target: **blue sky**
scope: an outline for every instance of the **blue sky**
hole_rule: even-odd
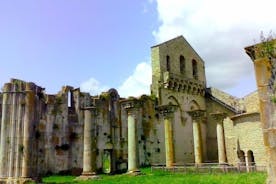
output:
[[[117,88],[122,96],[137,95],[144,93],[149,93],[149,86],[151,82],[150,57],[150,47],[154,45],[182,34],[186,38],[205,61],[208,86],[213,86],[237,96],[242,96],[256,89],[252,62],[245,54],[243,48],[248,45],[254,44],[254,39],[258,40],[260,31],[267,33],[276,29],[275,15],[273,15],[275,2],[271,0],[264,0],[260,2],[234,0],[230,1],[214,0],[123,0],[112,1],[104,0],[31,0],[15,1],[0,1],[0,86],[12,78],[17,78],[28,81],[32,81],[41,86],[46,88],[47,93],[57,93],[63,85],[70,85],[95,94],[112,87]]]
[[[12,77],[34,82],[45,87],[47,91],[54,93],[61,89],[61,86],[67,84],[75,87],[79,87],[81,83],[92,77],[109,87],[118,87],[133,71],[138,63],[148,60],[150,52],[150,46],[155,43],[152,31],[157,25],[157,13],[154,8],[154,3],[139,0],[135,1],[122,0],[114,1],[103,0],[99,1],[84,0],[80,1],[73,0],[27,1],[0,1],[0,60],[1,64],[0,71],[1,75],[0,80],[1,85],[6,82]]]

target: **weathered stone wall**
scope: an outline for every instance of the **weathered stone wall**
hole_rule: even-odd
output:
[[[239,100],[241,105],[243,105],[247,113],[256,112],[260,112],[259,99],[258,92],[256,91],[253,92],[247,95]]]
[[[225,138],[227,151],[227,155],[228,163],[235,165],[240,161],[238,158],[237,151],[241,150],[247,155],[248,151],[253,151],[255,161],[257,166],[264,166],[266,162],[267,157],[266,156],[263,140],[262,132],[259,113],[250,113],[248,114],[244,114],[235,116],[230,119],[224,121],[225,133]]]
[[[38,176],[39,172],[39,155],[39,145],[38,136],[39,138],[38,127],[39,121],[43,114],[43,107],[45,104],[43,98],[43,89],[33,83],[27,83],[23,81],[15,79],[11,79],[10,83],[5,83],[3,90],[2,108],[1,131],[0,158],[1,156],[0,167],[0,177],[4,178],[8,177],[17,179],[22,178],[30,178]]]
[[[209,90],[208,91],[215,97],[226,104],[230,106],[236,108],[234,109],[238,109],[242,108],[240,103],[239,102],[239,98],[233,96],[222,91],[212,87],[207,89]]]
[[[158,106],[172,104],[178,107],[174,115],[172,121],[174,156],[174,162],[179,164],[181,163],[194,162],[195,157],[194,150],[193,128],[192,119],[187,112],[194,110],[205,110],[205,99],[204,97],[206,80],[205,77],[204,62],[184,38],[180,36],[174,39],[152,47],[152,66],[153,74],[151,90],[154,96],[158,97]],[[206,125],[205,118],[202,116],[201,129],[201,134],[200,134],[202,141],[203,152],[202,154],[203,160],[207,160],[206,131]],[[165,137],[159,134],[161,160],[164,160],[165,156]],[[164,123],[161,116],[161,122],[159,132],[164,134]],[[183,57],[184,65],[182,72],[181,69],[180,58]],[[193,66],[193,61],[196,62],[196,67]]]
[[[160,93],[159,88],[165,84],[173,88],[185,91],[186,90],[193,92],[194,88],[197,90],[202,90],[205,86],[206,82],[205,73],[204,62],[200,57],[193,49],[187,41],[181,36],[174,39],[152,47],[151,49],[152,69],[153,72],[152,77],[152,81],[151,90],[153,95],[159,97]],[[196,67],[198,79],[194,79],[192,61],[195,60],[198,66]],[[183,56],[185,65],[183,73],[180,70],[180,56]],[[169,65],[170,71],[168,71],[167,66],[167,57],[169,57]],[[190,87],[192,89],[187,89]]]

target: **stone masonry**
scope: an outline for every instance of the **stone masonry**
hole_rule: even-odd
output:
[[[4,85],[0,94],[0,115],[1,119],[0,128],[0,181],[10,183],[23,183],[33,180],[38,180],[46,174],[55,173],[69,173],[81,177],[77,179],[94,179],[98,173],[120,173],[125,172],[135,175],[140,173],[139,167],[155,164],[162,164],[168,167],[190,163],[200,165],[206,162],[212,162],[237,166],[241,162],[247,165],[251,164],[262,165],[265,161],[265,148],[262,142],[262,136],[259,109],[253,106],[258,98],[256,95],[249,95],[241,100],[214,88],[206,88],[205,65],[203,60],[183,37],[180,36],[151,48],[153,72],[152,76],[151,95],[144,95],[137,97],[121,98],[116,90],[112,89],[95,96],[80,91],[80,89],[65,85],[57,95],[46,94],[43,88],[32,83],[14,79]],[[240,154],[243,150],[245,154],[250,153],[251,159],[240,159]],[[244,133],[250,129],[250,134]]]

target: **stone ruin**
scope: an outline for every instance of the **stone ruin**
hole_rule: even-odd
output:
[[[44,175],[54,173],[67,173],[79,176],[78,179],[95,179],[97,173],[118,173],[127,172],[134,175],[138,174],[140,166],[147,166],[155,164],[162,164],[169,168],[177,164],[214,162],[220,164],[226,164],[235,166],[242,162],[248,168],[252,165],[261,165],[266,162],[265,149],[263,142],[258,104],[256,105],[257,93],[255,92],[241,99],[236,98],[215,88],[206,88],[205,65],[203,60],[183,37],[180,36],[171,40],[152,47],[152,65],[153,73],[152,77],[151,94],[138,97],[121,98],[116,90],[112,89],[95,96],[80,91],[80,89],[67,86],[63,87],[59,93],[55,95],[46,94],[43,88],[33,83],[15,79],[5,84],[0,95],[0,181],[4,183],[23,183],[34,180],[38,180]],[[248,128],[252,131],[252,136],[245,133]],[[256,142],[252,145],[252,139]]]

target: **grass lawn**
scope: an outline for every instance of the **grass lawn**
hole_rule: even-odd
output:
[[[264,173],[245,173],[237,174],[239,173],[217,174],[193,174],[175,173],[171,173],[160,171],[155,171],[151,172],[150,168],[145,168],[141,170],[143,174],[138,176],[130,176],[125,174],[119,175],[101,175],[99,180],[86,181],[78,182],[74,181],[75,176],[51,176],[43,178],[43,183],[69,183],[73,184],[74,183],[87,184],[91,183],[96,184],[117,184],[115,183],[122,184],[150,184],[154,183],[159,184],[265,184],[266,174]]]

